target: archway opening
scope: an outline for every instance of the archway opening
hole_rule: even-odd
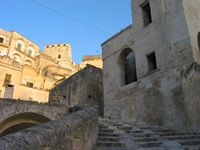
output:
[[[25,63],[26,64],[30,66],[33,66],[33,62],[30,60],[26,60]]]
[[[14,125],[4,130],[0,135],[0,137],[7,135],[12,133],[17,132],[24,129],[37,125],[38,124],[30,123],[21,123]]]
[[[34,113],[26,112],[28,113],[23,113],[17,114],[7,118],[8,119],[3,120],[0,124],[0,137],[4,136],[11,133],[17,132],[24,129],[40,124],[50,121],[50,119],[42,115]]]
[[[122,85],[127,85],[133,82],[137,81],[136,63],[135,55],[133,51],[129,48],[125,48],[121,53],[119,59],[120,71],[122,83]]]

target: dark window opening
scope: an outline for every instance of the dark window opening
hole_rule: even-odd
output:
[[[58,55],[58,59],[62,58],[61,57],[61,55]]]
[[[200,32],[199,32],[197,37],[199,50],[200,52]]]
[[[151,12],[149,1],[145,1],[145,2],[141,4],[142,12],[143,10],[143,15],[144,27],[148,26],[152,21]]]
[[[28,51],[28,55],[31,56],[32,54],[32,50],[29,49]]]
[[[6,87],[14,87],[14,85],[8,84],[7,83]]]
[[[92,98],[92,96],[90,95],[88,95],[88,98]]]
[[[26,83],[27,87],[29,87],[33,88],[33,86],[34,84],[30,82],[28,82]]]
[[[125,71],[125,85],[129,84],[133,82],[137,81],[136,70],[135,61],[135,57],[133,52],[131,52],[126,56],[125,61],[125,67],[124,65]]]
[[[3,43],[4,39],[5,38],[0,37],[0,43]]]
[[[7,85],[11,83],[11,75],[10,74],[6,74],[5,77],[3,86],[5,87]]]
[[[156,59],[155,52],[153,52],[148,55],[147,56],[148,62],[149,72],[150,72],[157,69]]]
[[[17,50],[21,50],[22,46],[19,42],[17,45]]]

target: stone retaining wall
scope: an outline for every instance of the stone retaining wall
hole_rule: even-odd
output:
[[[80,110],[69,115],[67,115],[57,120],[48,122],[40,125],[17,132],[0,138],[0,145],[1,149],[6,150],[15,150],[13,149],[22,150],[58,150],[62,150],[66,149],[71,150],[92,150],[96,142],[98,134],[98,111],[91,107],[85,107]]]

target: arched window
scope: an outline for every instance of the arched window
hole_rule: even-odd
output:
[[[126,85],[131,83],[137,81],[136,64],[135,55],[133,51],[129,48],[125,48],[121,53],[119,59],[120,72],[121,76],[121,81],[122,85]]]
[[[20,63],[22,63],[22,56],[20,54],[16,53],[14,54],[13,55],[13,60],[16,61]]]
[[[25,63],[26,64],[30,66],[33,66],[33,62],[30,60],[26,60]]]
[[[24,51],[24,42],[21,40],[17,40],[16,45],[16,50],[23,51]]]
[[[197,38],[199,50],[200,52],[200,31],[197,36]]]
[[[32,46],[28,46],[27,51],[27,53],[28,55],[33,57],[34,55],[34,48]]]

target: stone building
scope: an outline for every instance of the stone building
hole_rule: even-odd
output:
[[[198,65],[200,62],[200,0],[131,0],[132,14],[132,20],[133,24],[125,28],[113,36],[102,44],[103,54],[103,63],[104,107],[104,115],[111,118],[134,123],[142,124],[166,126],[173,128],[186,129],[200,129],[199,109],[200,107],[200,89],[198,84],[200,80]]]
[[[39,46],[22,35],[15,31],[11,31],[11,32],[0,29],[0,69],[1,73],[0,84],[0,97],[18,99],[31,100],[43,102],[48,102],[49,90],[62,81],[75,73],[82,68],[83,68],[92,61],[87,61],[80,65],[75,63],[72,59],[72,52],[71,48],[69,44],[56,44],[46,45],[44,48],[44,52],[39,51]],[[88,56],[95,61],[97,57],[99,58],[97,59],[100,63],[95,65],[101,66],[103,64],[99,61],[101,57],[101,56]]]
[[[87,65],[86,67],[79,71],[62,82],[50,90],[49,101],[49,102],[60,103],[64,104],[68,107],[71,107],[77,105],[82,105],[80,106],[86,105],[93,106],[99,109],[99,116],[103,116],[104,105],[103,98],[103,86],[102,69],[95,67],[91,65]]]

